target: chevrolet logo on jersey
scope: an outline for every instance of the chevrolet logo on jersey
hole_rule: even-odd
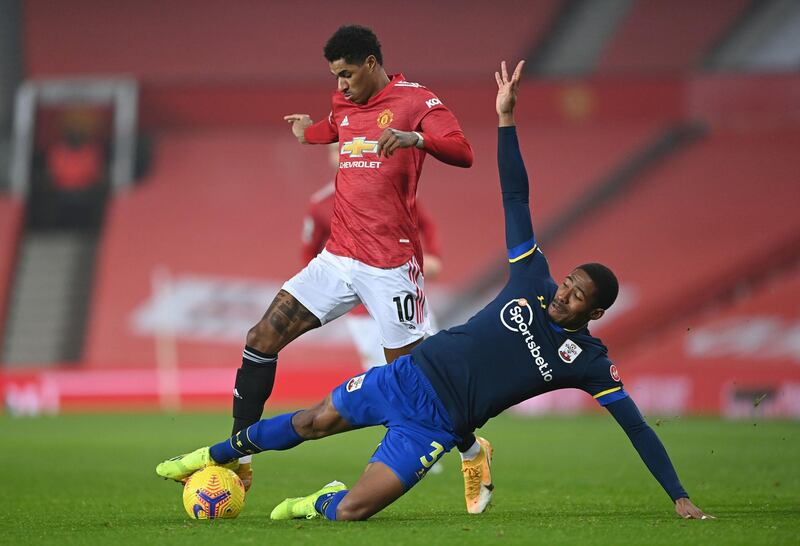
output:
[[[345,142],[341,149],[341,155],[347,155],[353,158],[358,158],[363,157],[365,153],[370,153],[374,154],[377,153],[378,141],[374,141],[366,140],[365,137],[356,137],[351,141]]]

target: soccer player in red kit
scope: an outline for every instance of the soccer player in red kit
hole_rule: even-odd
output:
[[[429,332],[416,205],[417,185],[424,160],[428,154],[445,163],[465,168],[472,166],[473,153],[455,118],[436,95],[417,83],[407,81],[402,74],[389,75],[384,71],[380,44],[372,30],[359,26],[340,27],[325,45],[324,54],[338,87],[332,98],[332,110],[327,118],[315,123],[305,113],[285,116],[299,142],[314,144],[339,143],[340,162],[336,180],[331,235],[324,251],[284,285],[260,321],[248,332],[242,365],[237,372],[233,402],[234,434],[257,422],[273,387],[279,351],[296,337],[340,316],[362,303],[379,324],[387,362],[409,353]],[[471,445],[458,446],[473,460],[490,460],[492,447],[471,437]],[[249,458],[245,458],[239,472],[249,482]],[[487,464],[484,485],[489,477]]]
[[[330,235],[330,227],[334,205],[334,182],[332,181],[314,193],[311,197],[307,212],[303,220],[301,258],[303,264],[307,264],[322,252]],[[360,357],[364,370],[386,363],[378,324],[372,319],[364,306],[360,305],[350,310],[345,319],[347,326]],[[419,200],[417,206],[419,228],[424,258],[424,277],[426,282],[436,278],[442,268],[441,249],[435,222]],[[432,329],[436,331],[434,313],[428,308],[428,314]],[[332,151],[335,155],[335,162],[338,169],[339,157],[338,146],[334,145]]]

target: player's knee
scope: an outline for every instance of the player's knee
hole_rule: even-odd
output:
[[[250,347],[264,353],[271,354],[277,352],[274,347],[275,343],[271,334],[271,330],[267,325],[263,319],[247,331],[246,344]]]
[[[354,499],[352,495],[346,495],[339,504],[336,511],[336,519],[343,521],[360,521],[365,520],[375,513],[374,507],[365,502]]]

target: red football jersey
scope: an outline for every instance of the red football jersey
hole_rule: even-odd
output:
[[[311,197],[308,210],[304,218],[301,239],[302,245],[301,254],[303,265],[307,264],[324,249],[329,238],[334,206],[334,183],[330,182],[316,192]],[[419,222],[418,230],[422,240],[423,249],[425,254],[441,258],[441,249],[436,226],[433,219],[419,201],[417,207]],[[354,315],[368,315],[368,311],[361,304],[349,312]]]
[[[332,182],[325,185],[312,195],[307,212],[304,218],[301,239],[302,244],[301,253],[301,259],[304,266],[323,250],[330,235],[330,228],[334,207],[334,184]],[[418,229],[424,254],[441,258],[441,247],[437,227],[431,215],[423,206],[422,202],[417,202],[418,222]]]
[[[426,152],[417,148],[398,149],[390,158],[377,157],[377,143],[384,130],[389,127],[404,131],[419,131],[433,142],[437,137],[460,136],[471,164],[471,151],[455,118],[434,94],[419,84],[406,81],[401,74],[390,76],[390,83],[364,105],[355,104],[338,91],[333,94],[332,110],[328,118],[307,128],[304,135],[308,142],[318,144],[339,142],[340,159],[335,184],[335,197],[330,237],[326,245],[327,250],[334,254],[353,258],[371,266],[384,268],[397,267],[407,262],[415,255],[421,264],[423,260],[419,236],[416,203],[417,186]]]

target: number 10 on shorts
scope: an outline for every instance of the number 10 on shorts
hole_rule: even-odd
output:
[[[393,302],[395,303],[399,321],[402,323],[405,322],[410,322],[414,320],[415,308],[415,299],[413,295],[407,294],[404,298],[397,296],[393,298]]]

